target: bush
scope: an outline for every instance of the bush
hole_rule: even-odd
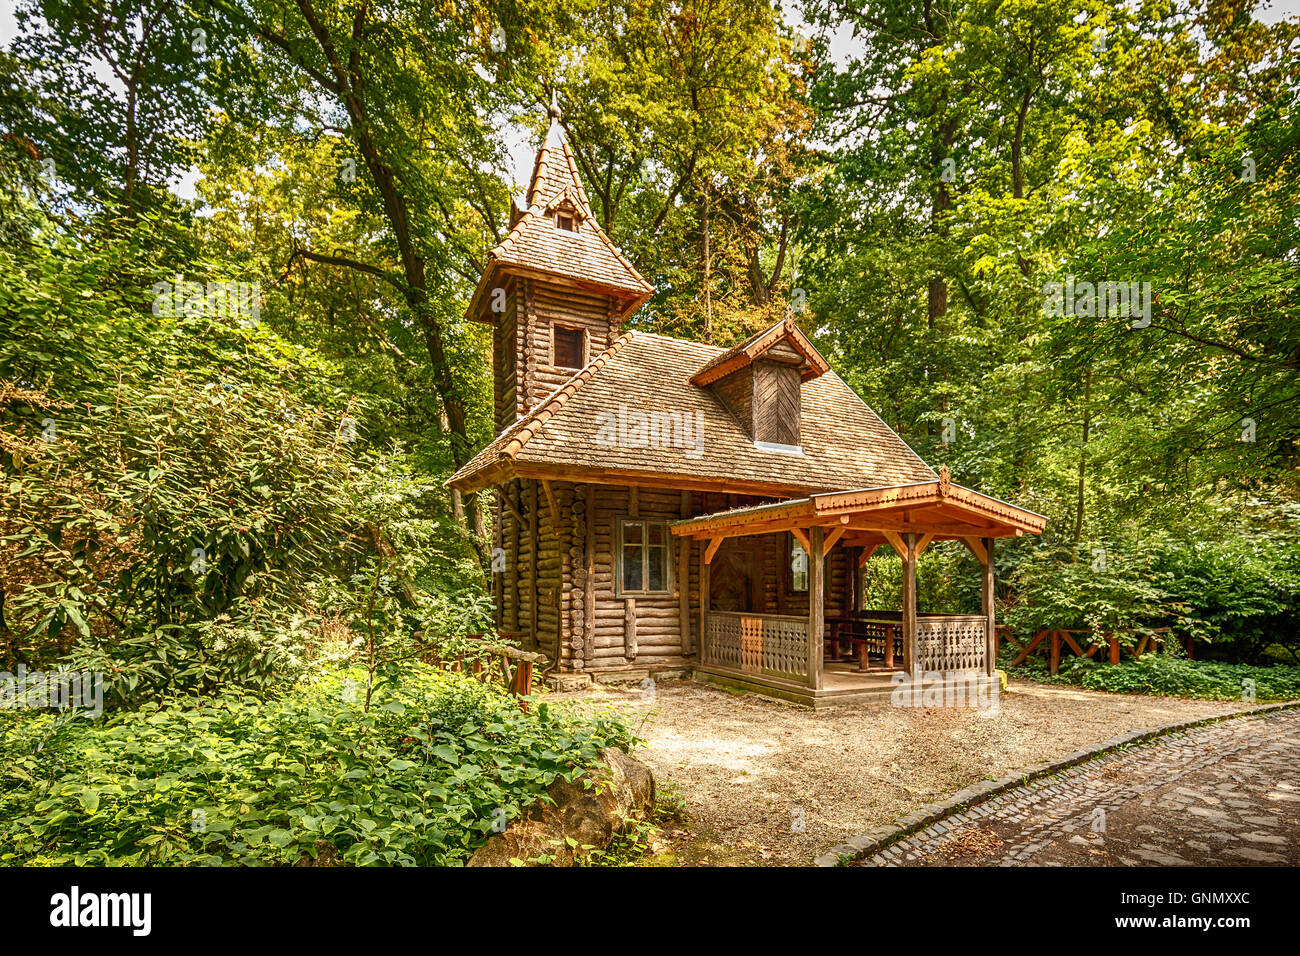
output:
[[[363,710],[363,672],[336,671],[320,682],[267,704],[229,693],[198,705],[171,700],[156,710],[121,712],[96,720],[64,715],[0,712],[0,863],[49,865],[284,865],[332,847],[347,865],[443,865],[463,863],[489,834],[541,797],[556,778],[576,779],[607,745],[629,749],[635,742],[624,724],[610,717],[582,718],[539,702],[526,714],[515,699],[462,676],[410,664],[397,682],[378,685],[369,714]]]
[[[1212,657],[1251,663],[1261,662],[1269,648],[1278,645],[1290,653],[1292,660],[1300,660],[1300,539],[1295,534],[1296,520],[1300,513],[1294,505],[1279,510],[1283,531],[1269,531],[1269,514],[1262,515],[1257,527],[1237,538],[1205,542],[1194,542],[1167,550],[1160,564],[1171,591],[1193,605],[1214,630],[1209,652]]]
[[[1281,666],[1265,667],[1204,661],[1190,661],[1172,654],[1151,653],[1137,659],[1126,659],[1115,665],[1076,657],[1062,658],[1057,676],[1052,678],[1043,662],[1034,660],[1010,671],[1012,675],[1049,683],[1068,684],[1101,691],[1223,700],[1241,700],[1248,681],[1254,681],[1256,701],[1300,699],[1300,667]]]
[[[1175,635],[1205,636],[1210,631],[1191,606],[1173,593],[1164,577],[1154,569],[1161,555],[1158,550],[1100,544],[1069,546],[1042,545],[1024,557],[1010,575],[1007,584],[1017,597],[1006,610],[1004,620],[1019,634],[1032,635],[1043,629],[1083,629],[1097,635],[1113,634],[1124,647],[1134,647],[1142,636],[1164,627],[1172,628]]]
[[[115,704],[158,699],[163,693],[209,693],[222,682],[269,691],[295,678],[312,609],[300,603],[306,581],[337,562],[350,545],[347,490],[353,474],[352,430],[343,428],[345,402],[330,389],[331,369],[309,350],[291,347],[264,328],[244,328],[228,317],[154,316],[148,305],[157,266],[129,247],[56,241],[15,254],[0,249],[0,669],[55,667],[63,663],[108,673]]]

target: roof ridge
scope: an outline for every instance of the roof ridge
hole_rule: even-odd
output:
[[[531,206],[523,210],[514,226],[509,230],[507,234],[488,254],[489,259],[498,258],[500,254],[516,241],[517,235],[522,229],[530,216],[537,215]]]
[[[595,220],[594,213],[592,219],[596,234],[604,243],[611,252],[628,271],[635,280],[639,281],[647,293],[653,294],[655,290],[653,285],[647,280],[623,254],[606,234],[600,224]]]

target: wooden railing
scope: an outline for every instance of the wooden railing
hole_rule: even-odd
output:
[[[438,661],[451,670],[466,673],[485,683],[500,681],[507,692],[520,699],[521,709],[528,710],[526,698],[533,693],[534,665],[546,665],[549,659],[545,655],[521,650],[515,647],[485,640],[482,635],[467,635],[466,640],[471,641],[471,653],[458,655],[448,660]],[[503,633],[499,636],[505,639],[514,639],[521,635],[510,633]]]
[[[701,651],[701,664],[805,684],[808,680],[808,621],[803,617],[735,612],[709,611]]]
[[[919,668],[923,672],[942,672],[986,669],[986,649],[987,619],[979,615],[926,615],[918,618],[917,636]]]
[[[1171,628],[1165,627],[1150,630],[1144,633],[1131,648],[1123,643],[1112,633],[1095,634],[1088,629],[1041,629],[1027,645],[1022,647],[1009,666],[1016,667],[1023,663],[1041,645],[1049,650],[1048,659],[1050,673],[1055,676],[1058,672],[1062,651],[1068,649],[1077,656],[1090,658],[1097,654],[1099,661],[1105,656],[1112,665],[1120,662],[1121,651],[1129,653],[1137,659],[1147,652],[1162,649],[1167,639],[1180,640],[1176,637],[1171,638]],[[1193,638],[1189,635],[1182,639],[1187,659],[1194,659]],[[1098,655],[1098,650],[1107,649],[1106,655]]]
[[[986,666],[986,619],[980,615],[920,614],[917,623],[918,664],[922,671],[938,671],[979,670]],[[900,612],[869,610],[856,613],[828,628],[828,640],[855,644],[862,670],[867,669],[867,653],[882,658],[885,667],[903,667],[902,616]]]

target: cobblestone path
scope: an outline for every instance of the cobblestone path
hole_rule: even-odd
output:
[[[1062,865],[1295,865],[1300,862],[1300,710],[1288,710],[1258,717],[1236,719],[1173,734],[1090,762],[1002,794],[937,823],[859,864],[965,866]]]

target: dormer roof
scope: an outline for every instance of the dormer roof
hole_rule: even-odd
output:
[[[696,372],[689,381],[696,386],[707,386],[749,365],[766,355],[780,361],[799,365],[801,381],[808,381],[829,371],[829,364],[788,315],[783,320],[716,356]]]

